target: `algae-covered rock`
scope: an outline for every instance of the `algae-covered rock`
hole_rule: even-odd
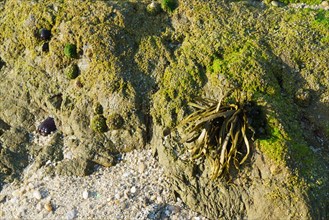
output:
[[[153,133],[153,144],[159,156],[159,160],[171,178],[175,196],[180,196],[187,205],[212,219],[248,218],[252,219],[263,218],[326,218],[328,214],[328,205],[324,195],[329,195],[327,189],[329,177],[326,171],[328,164],[328,144],[327,123],[316,119],[316,115],[323,119],[328,119],[328,114],[324,112],[328,107],[328,81],[322,80],[328,77],[328,68],[325,61],[328,57],[325,40],[327,35],[323,35],[326,24],[318,17],[321,11],[269,8],[257,3],[246,2],[223,4],[214,1],[202,4],[197,1],[185,6],[181,3],[171,20],[177,35],[181,34],[186,36],[175,52],[177,62],[172,62],[166,70],[158,91],[155,95],[153,115],[157,125]],[[252,153],[246,165],[238,166],[239,170],[234,169],[230,170],[230,176],[212,181],[210,177],[212,162],[205,157],[194,160],[186,156],[188,146],[181,141],[183,133],[176,133],[175,127],[187,114],[194,110],[186,105],[198,96],[219,100],[225,93],[229,96],[222,102],[237,103],[244,101],[256,103],[264,113],[266,119],[261,128],[263,134],[252,142]],[[309,134],[315,132],[321,138],[317,140]],[[254,128],[259,132],[260,124],[256,123]],[[301,94],[300,89],[313,92]],[[313,54],[320,54],[315,61]],[[170,136],[167,130],[168,126],[171,131]],[[312,30],[318,34],[312,35]],[[237,90],[241,92],[229,93]],[[165,105],[167,109],[160,108]],[[313,97],[318,97],[316,102]]]
[[[19,174],[32,161],[39,166],[49,166],[49,172],[64,175],[88,175],[95,164],[110,166],[115,165],[118,154],[142,148],[151,143],[171,181],[171,188],[187,205],[211,219],[226,218],[264,219],[269,218],[328,218],[328,160],[329,126],[328,103],[329,91],[327,62],[329,58],[328,12],[323,10],[297,9],[289,5],[289,1],[282,1],[288,6],[276,7],[259,2],[247,1],[230,2],[193,0],[137,1],[20,1],[8,0],[0,4],[0,181],[8,181]],[[246,103],[254,103],[258,108],[247,121],[250,129],[256,132],[253,140],[248,134],[251,149],[249,158],[243,165],[233,164],[228,176],[223,179],[209,180],[211,163],[205,156],[192,161],[176,127],[183,118],[196,110],[188,104],[200,97],[218,100],[224,95],[223,103],[242,106]],[[40,137],[36,132],[36,125],[50,115],[56,119],[56,132],[46,137]],[[160,12],[159,3],[168,13]],[[49,30],[50,36],[46,32],[41,35],[40,30]],[[321,2],[307,0],[307,4]]]

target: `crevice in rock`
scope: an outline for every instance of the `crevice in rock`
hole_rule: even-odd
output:
[[[6,64],[0,56],[0,70],[3,66],[7,65]]]

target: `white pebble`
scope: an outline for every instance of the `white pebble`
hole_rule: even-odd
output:
[[[33,193],[33,197],[38,200],[41,200],[42,196],[39,190],[35,190]]]
[[[157,197],[157,201],[160,205],[163,201],[163,200],[161,196],[159,196]]]
[[[124,178],[125,176],[125,178],[129,176],[130,174],[129,170],[127,173],[126,171],[123,175]]]
[[[135,194],[137,190],[135,186],[133,186],[130,190],[130,192],[134,194],[134,192]]]
[[[39,202],[36,206],[36,210],[39,211],[41,211],[42,207],[42,204],[40,203]]]
[[[75,218],[76,218],[77,214],[77,210],[76,209],[72,209],[74,210],[69,210],[71,211],[67,212],[66,217],[67,220],[71,220]]]
[[[117,199],[117,200],[121,198],[120,194],[118,192],[116,195],[115,193],[115,197],[114,195],[115,199]]]
[[[86,189],[85,192],[84,190],[82,195],[83,199],[88,199],[89,197],[89,193]]]
[[[141,162],[142,163],[139,163],[138,167],[138,171],[139,173],[143,173],[144,172],[146,168],[145,164]]]

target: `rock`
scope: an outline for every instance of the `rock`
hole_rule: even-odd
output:
[[[78,211],[75,209],[73,209],[69,211],[66,213],[66,219],[68,220],[72,220],[76,218],[77,216]]]
[[[303,218],[327,218],[328,168],[327,149],[319,144],[320,153],[313,153],[310,146],[315,146],[305,137],[319,128],[325,135],[328,130],[328,71],[329,50],[326,44],[329,38],[325,16],[322,11],[313,11],[309,17],[307,11],[288,7],[283,10],[275,10],[259,1],[206,1],[194,0],[164,1],[163,6],[170,13],[162,13],[152,16],[145,10],[147,3],[151,8],[159,2],[113,1],[57,1],[53,5],[46,1],[22,1],[20,5],[11,0],[0,3],[0,57],[0,122],[5,122],[0,129],[0,182],[10,182],[19,177],[31,158],[35,158],[38,166],[45,166],[62,175],[85,175],[91,173],[95,163],[105,166],[114,165],[119,154],[136,149],[141,149],[153,142],[162,165],[170,179],[170,189],[192,208],[214,219],[230,218],[293,218],[301,214]],[[172,137],[176,127],[185,116],[194,110],[189,104],[198,96],[221,100],[220,89],[224,92],[234,91],[224,101],[243,107],[246,102],[255,102],[263,108],[266,119],[263,125],[254,127],[256,132],[261,130],[262,136],[252,144],[253,157],[238,171],[233,169],[232,184],[237,185],[236,189],[219,181],[213,183],[206,178],[210,162],[203,158],[198,161],[180,160],[185,147]],[[44,145],[36,140],[35,122],[50,115],[56,118],[56,128],[61,131],[41,138],[47,139],[57,135],[57,144]],[[41,46],[47,42],[35,40],[35,31],[42,27],[56,32],[49,42],[49,53],[42,53]],[[291,103],[298,88],[312,88],[312,100],[308,103],[307,98],[296,98],[310,109],[301,109],[299,102]],[[95,122],[102,128],[95,132],[90,126],[95,114],[92,103],[101,103],[103,118]],[[75,80],[68,80],[64,70],[71,65],[77,65],[82,72]],[[288,166],[272,177],[269,166],[275,162],[284,164]],[[314,119],[311,126],[301,128],[300,121],[302,113],[307,118]],[[256,167],[253,160],[264,155],[264,168]],[[73,155],[63,160],[63,151],[66,147]],[[76,143],[69,145],[63,144],[73,137]],[[288,182],[284,174],[297,181]],[[325,146],[329,139],[320,137]],[[170,2],[180,3],[172,7],[168,7]],[[280,7],[280,1],[270,3]],[[67,15],[73,15],[79,15],[70,20]],[[111,118],[114,113],[121,117]],[[304,189],[304,194],[300,194],[299,189]],[[293,173],[301,174],[297,178]]]
[[[85,176],[91,174],[93,170],[93,167],[94,163],[85,159],[77,158],[75,158],[71,160],[66,160],[59,163],[56,169],[56,173],[60,175],[69,176],[73,175],[78,176]]]
[[[328,1],[322,1],[321,3],[321,7],[325,8],[329,6],[329,5]]]
[[[45,210],[49,212],[52,212],[53,211],[53,207],[51,202],[49,201],[50,202],[46,202],[44,205]]]
[[[142,162],[141,161],[138,165],[138,171],[140,174],[144,173],[145,169],[146,169],[146,165]]]
[[[277,1],[271,1],[271,5],[277,7],[279,7],[283,4],[281,2]]]
[[[42,198],[41,192],[40,191],[36,189],[36,190],[33,191],[33,197],[38,200],[41,200]]]
[[[86,190],[84,190],[82,195],[83,199],[88,199],[89,197],[89,192]]]
[[[134,194],[135,194],[137,190],[135,186],[133,186],[130,190],[131,193]]]

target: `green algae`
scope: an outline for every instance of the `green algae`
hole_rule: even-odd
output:
[[[153,16],[144,13],[148,2],[144,1],[138,2],[121,1],[117,3],[108,1],[100,1],[81,3],[72,1],[56,2],[50,1],[34,4],[24,1],[20,5],[13,1],[8,1],[3,8],[8,14],[1,13],[0,38],[0,55],[7,65],[13,67],[13,79],[18,80],[34,102],[45,111],[54,114],[59,114],[65,123],[66,134],[75,134],[79,138],[88,137],[89,117],[94,111],[93,106],[85,104],[99,102],[104,108],[102,122],[90,126],[98,132],[106,126],[110,128],[114,122],[108,119],[115,112],[119,112],[124,122],[122,126],[116,126],[128,133],[133,129],[142,128],[150,113],[153,118],[151,124],[172,128],[191,110],[186,104],[196,96],[203,95],[218,100],[220,88],[225,91],[235,88],[246,96],[246,101],[253,101],[262,106],[267,118],[266,136],[259,139],[256,144],[265,156],[281,166],[289,166],[300,180],[304,179],[311,186],[304,190],[313,189],[318,190],[327,184],[328,177],[319,175],[325,169],[322,161],[317,158],[322,156],[311,151],[309,140],[305,139],[306,133],[312,133],[312,124],[318,124],[329,137],[329,126],[326,120],[316,120],[316,116],[319,111],[311,108],[325,109],[327,107],[328,87],[328,12],[300,9],[263,7],[256,3],[244,2],[220,3],[216,1],[203,2],[199,1],[180,1],[180,6],[170,13],[163,13]],[[75,60],[83,70],[78,78],[82,86],[77,87],[74,81],[65,79],[65,67],[71,65],[72,61],[63,55],[63,46],[68,42],[75,42],[80,58]],[[49,43],[49,53],[45,54],[40,51],[40,43],[35,36],[35,32],[41,28],[50,29],[53,36]],[[316,97],[302,110],[296,105],[294,99],[299,88],[312,91]],[[301,128],[300,119],[303,114],[310,118],[309,128]],[[54,106],[50,103],[49,98],[61,93],[62,101]],[[118,100],[124,110],[117,109],[108,100]],[[144,131],[126,137],[138,136],[138,142],[145,143],[140,136]],[[306,1],[310,3],[319,3],[319,1]],[[19,33],[12,27],[19,27]],[[321,116],[327,119],[324,113],[320,112]],[[236,98],[232,93],[232,101]]]
[[[106,120],[104,116],[102,115],[97,115],[92,118],[90,126],[92,130],[93,130],[100,133],[106,132],[108,129],[108,128],[106,124]]]
[[[76,64],[72,64],[74,65],[71,65],[68,67],[67,68],[65,71],[66,76],[70,79],[74,79],[78,77],[79,73],[79,68]]]
[[[176,8],[178,3],[177,4],[176,0],[162,0],[161,2],[161,6],[163,10],[169,12],[173,12],[175,8]]]
[[[72,58],[76,58],[77,56],[77,49],[76,45],[72,44],[66,44],[64,48],[64,53],[67,57]]]

